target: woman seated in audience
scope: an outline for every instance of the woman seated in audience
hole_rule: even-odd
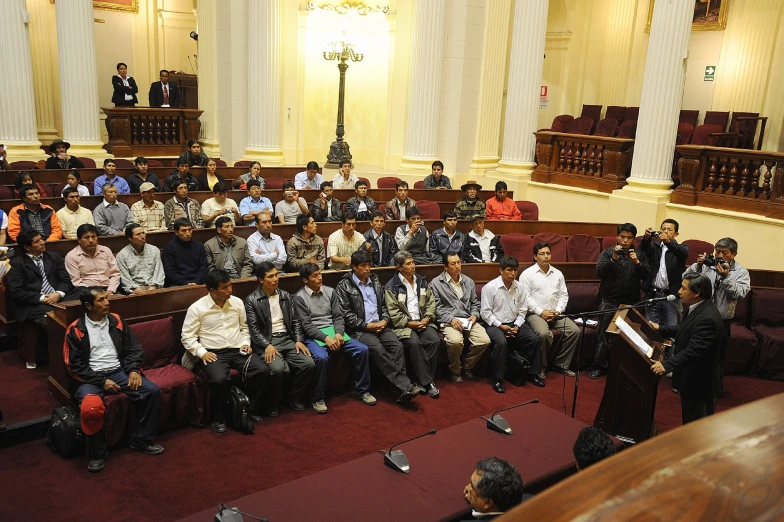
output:
[[[80,173],[76,170],[72,170],[68,172],[66,179],[66,184],[61,191],[61,195],[67,188],[71,187],[77,189],[80,197],[83,197],[91,195],[88,189],[81,181]]]
[[[261,176],[261,166],[259,162],[253,160],[249,167],[249,172],[242,175],[233,182],[233,188],[241,190],[246,190],[246,183],[252,179],[258,181],[262,190],[264,190],[265,186],[264,180]]]
[[[212,191],[213,187],[218,183],[226,184],[225,180],[221,175],[216,174],[217,164],[214,159],[210,158],[207,162],[206,168],[206,172],[197,178],[199,191]]]
[[[37,187],[41,198],[49,197],[49,192],[45,186],[39,183],[35,183],[32,176],[29,172],[23,171],[19,171],[16,176],[15,183],[14,197],[19,197],[19,189],[24,185],[33,185]]]

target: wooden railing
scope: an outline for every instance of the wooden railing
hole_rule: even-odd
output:
[[[672,192],[670,199],[672,203],[703,206],[707,207],[762,215],[777,219],[784,219],[784,172],[780,171],[779,166],[784,167],[784,154],[776,152],[689,145],[675,147],[682,157],[678,161],[678,171],[682,183]]]
[[[203,111],[195,109],[169,108],[102,107],[107,117],[105,122],[110,142],[105,147],[108,152],[120,157],[167,155],[179,155],[185,148],[188,140],[198,138],[200,127],[199,117]]]
[[[546,131],[535,132],[536,140],[536,158],[537,166],[531,177],[534,182],[549,183],[572,186],[605,192],[611,192],[624,186],[630,170],[634,139],[569,134]]]

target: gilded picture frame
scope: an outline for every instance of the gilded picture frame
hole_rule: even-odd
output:
[[[692,26],[692,31],[721,31],[726,30],[730,0],[696,0]],[[650,32],[653,14],[655,0],[649,0],[648,14],[645,32]]]
[[[139,0],[104,0],[98,1],[93,1],[93,5],[94,9],[118,12],[124,12],[136,14],[139,12]],[[55,0],[50,0],[51,5],[55,3]]]

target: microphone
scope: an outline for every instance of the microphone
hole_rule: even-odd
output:
[[[497,413],[526,405],[539,403],[539,398],[535,398],[529,401],[498,410],[489,417],[491,418],[479,417],[487,421],[487,428],[500,433],[511,435],[513,432],[510,426],[506,420]]]
[[[194,69],[193,64],[191,60],[191,56],[190,55],[186,56],[188,57],[189,63],[191,67],[193,75],[194,74],[196,74]]]
[[[240,511],[235,507],[229,507],[223,504],[219,504],[219,512],[214,517],[214,522],[243,522],[243,516],[246,516],[254,520],[261,522],[268,522],[268,518],[260,518],[250,514]]]
[[[426,433],[425,433],[395,444],[390,447],[389,451],[379,450],[384,456],[384,464],[398,471],[408,474],[410,473],[410,468],[408,460],[405,454],[402,450],[398,450],[392,451],[395,447],[426,436],[436,434],[436,429],[432,429]]]
[[[666,296],[657,298],[654,298],[642,301],[640,304],[647,303],[659,302],[662,301],[673,302],[677,300],[676,296],[671,294],[671,295]]]

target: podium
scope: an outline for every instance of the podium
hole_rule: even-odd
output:
[[[637,443],[646,440],[655,434],[654,414],[658,388],[659,377],[649,369],[653,362],[662,360],[664,353],[664,340],[647,322],[642,314],[636,308],[617,311],[607,331],[610,335],[609,344],[609,365],[605,389],[600,406],[594,421],[594,426],[613,436],[618,436],[630,439]],[[619,327],[616,322],[619,318],[626,326]],[[648,353],[642,352],[646,344],[651,348]]]

